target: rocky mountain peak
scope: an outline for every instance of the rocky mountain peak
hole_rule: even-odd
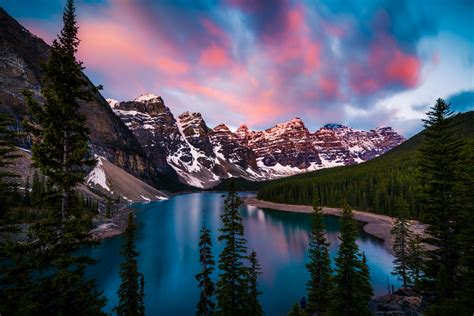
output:
[[[112,109],[113,109],[117,106],[116,105],[120,104],[118,103],[120,102],[114,99],[109,98],[107,99],[106,100],[108,104],[109,104]]]
[[[228,126],[223,123],[222,123],[218,125],[213,128],[214,133],[215,132],[230,133],[231,133],[230,128],[229,130]]]
[[[160,96],[156,95],[152,93],[146,93],[141,95],[135,99],[134,100],[134,101],[139,102],[154,102],[158,101],[163,102],[163,101]]]
[[[171,111],[166,107],[162,98],[158,96],[159,97],[155,97],[145,98],[147,97],[140,98],[142,97],[137,98],[133,101],[127,101],[116,103],[114,105],[114,110],[127,111],[134,111],[149,115],[153,117],[160,116],[164,114],[165,115],[172,117]]]

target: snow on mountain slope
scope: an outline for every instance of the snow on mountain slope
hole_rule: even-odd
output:
[[[155,200],[160,200],[167,199],[168,195],[154,188],[118,167],[113,164],[103,157],[97,156],[96,155],[97,163],[93,170],[87,175],[85,180],[86,184],[94,190],[99,191],[103,194],[111,198],[123,200],[131,202],[145,202]]]
[[[135,135],[149,158],[164,169],[171,168],[177,173],[181,181],[196,187],[209,188],[230,177],[240,177],[255,181],[272,179],[315,170],[364,162],[380,155],[403,142],[404,138],[389,127],[381,127],[368,131],[357,130],[338,124],[328,124],[313,133],[308,130],[300,118],[295,118],[287,122],[281,123],[264,131],[251,131],[246,125],[242,125],[233,133],[225,124],[221,124],[212,129],[207,126],[200,113],[185,112],[175,118],[169,108],[165,106],[162,98],[154,94],[144,94],[132,101],[122,102],[109,101],[114,111]]]

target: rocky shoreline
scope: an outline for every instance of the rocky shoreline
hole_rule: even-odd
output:
[[[395,221],[395,218],[385,215],[371,213],[353,210],[353,215],[356,220],[364,223],[363,230],[367,233],[382,240],[386,249],[393,253],[394,236],[390,233]],[[295,205],[276,203],[260,200],[255,197],[248,197],[243,199],[245,204],[261,208],[273,209],[282,211],[304,213],[311,213],[313,209],[312,206],[302,205]],[[411,221],[411,229],[416,234],[422,234],[424,231],[424,225],[417,221]],[[333,208],[323,207],[323,213],[327,215],[340,216],[342,210],[338,208]]]

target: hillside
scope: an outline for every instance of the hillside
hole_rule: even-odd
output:
[[[315,196],[319,198],[321,205],[338,207],[344,199],[355,208],[372,212],[393,215],[397,215],[394,205],[397,197],[404,197],[409,203],[411,216],[415,218],[419,216],[415,195],[417,185],[416,178],[416,163],[417,151],[423,143],[423,131],[422,131],[394,149],[379,157],[361,164],[321,170],[269,182],[259,189],[258,195],[259,199],[288,204],[310,204]],[[470,141],[474,141],[474,111],[457,115],[454,120],[458,121],[458,136]]]
[[[0,7],[0,112],[7,113],[13,117],[17,123],[16,129],[21,129],[21,120],[30,119],[29,111],[22,94],[25,89],[33,92],[34,96],[41,104],[42,100],[41,91],[43,73],[41,65],[48,59],[50,47],[41,39],[31,33],[7,13],[4,9]],[[109,161],[133,175],[158,188],[170,190],[179,190],[186,189],[185,185],[178,183],[177,176],[173,171],[161,169],[146,157],[140,144],[133,134],[115,114],[100,93],[96,93],[91,101],[81,103],[81,111],[86,118],[86,124],[90,132],[89,139],[90,154],[94,154],[105,157]],[[25,137],[19,141],[17,145],[23,148],[29,148],[31,144],[29,138]]]

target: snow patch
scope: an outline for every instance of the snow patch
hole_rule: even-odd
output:
[[[103,157],[99,156],[95,156],[97,159],[97,163],[94,169],[87,175],[86,179],[86,183],[89,185],[97,185],[110,192],[112,192],[107,183],[105,172],[104,172],[102,159],[106,159]]]
[[[112,109],[114,109],[119,103],[120,102],[114,99],[109,98],[107,99],[106,100]]]
[[[140,102],[145,102],[160,98],[160,96],[158,96],[152,93],[146,93],[141,95],[133,101]]]

